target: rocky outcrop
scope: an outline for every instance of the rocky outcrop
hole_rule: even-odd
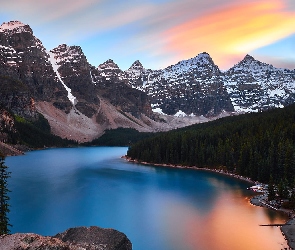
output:
[[[93,226],[88,228],[86,227],[73,228],[69,229],[62,233],[55,236],[54,237],[59,239],[68,244],[73,249],[79,249],[83,248],[89,250],[95,249],[118,250],[132,250],[132,245],[130,241],[125,234],[113,229],[105,229],[98,227]]]
[[[35,234],[29,233],[24,234],[18,233],[10,235],[6,235],[0,236],[0,250],[71,250],[132,250],[132,245],[130,241],[125,234],[113,229],[105,229],[98,227],[93,226],[88,228],[84,227],[71,228],[62,233],[56,235],[52,237],[46,237]]]
[[[4,235],[0,236],[0,250],[28,250],[26,249],[35,250],[68,250],[70,249],[68,245],[60,240],[52,237],[46,237],[35,234],[29,233],[26,234],[22,233],[15,233],[17,234],[8,235]]]

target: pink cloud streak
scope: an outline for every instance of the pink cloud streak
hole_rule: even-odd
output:
[[[287,36],[295,32],[295,11],[289,12],[284,9],[285,5],[281,1],[275,0],[268,0],[255,3],[246,4],[242,3],[233,5],[190,20],[172,28],[164,32],[163,37],[167,44],[165,51],[167,53],[175,53],[176,57],[183,58],[205,51],[209,52],[213,58],[222,68],[231,66],[236,58],[241,57],[250,51],[271,43]]]

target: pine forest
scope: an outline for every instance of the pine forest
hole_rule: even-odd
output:
[[[128,149],[127,156],[133,159],[143,162],[189,166],[194,166],[202,168],[207,168],[222,169],[240,175],[251,178],[253,180],[267,183],[271,180],[277,184],[283,181],[287,185],[294,187],[295,179],[295,104],[282,109],[274,109],[264,112],[247,114],[223,118],[207,123],[195,125],[181,129],[159,134],[156,136],[138,142],[134,144]]]

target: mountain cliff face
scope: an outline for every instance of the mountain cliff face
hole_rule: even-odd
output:
[[[8,94],[2,100],[5,106],[9,103],[9,100],[20,103],[23,107],[30,107],[32,103],[32,99],[36,101],[49,101],[54,103],[58,106],[63,108],[63,110],[69,109],[70,104],[65,97],[66,92],[56,77],[49,61],[49,57],[40,40],[33,35],[33,32],[29,26],[17,21],[5,23],[0,26],[0,60],[1,70],[0,68],[1,78],[6,78],[6,81],[1,81],[1,85],[4,84]],[[10,105],[15,113],[22,115],[26,115],[21,112],[16,110],[17,105]],[[34,110],[32,109],[29,115],[34,116]],[[11,91],[7,88],[13,88],[14,91]]]
[[[164,69],[158,70],[145,69],[139,61],[135,61],[128,70],[122,71],[114,61],[110,59],[96,67],[90,64],[83,52],[81,47],[62,44],[49,51],[45,49],[40,40],[34,36],[30,27],[17,21],[7,22],[0,25],[0,104],[3,108],[29,120],[36,120],[40,112],[49,122],[53,133],[62,137],[76,140],[80,142],[91,140],[101,135],[105,129],[112,129],[120,127],[134,128],[140,131],[152,131],[167,130],[213,119],[226,115],[243,112],[255,112],[275,107],[283,107],[295,102],[295,70],[279,69],[267,64],[258,61],[248,55],[240,62],[225,72],[221,72],[208,53],[204,52],[191,59],[181,61]]]
[[[68,91],[68,99],[72,102],[76,109],[90,118],[95,114],[97,109],[99,105],[99,101],[98,94],[93,83],[92,78],[90,71],[91,66],[88,62],[82,50],[79,46],[67,46],[66,44],[62,44],[56,48],[52,49],[49,53],[52,66],[55,72],[67,91]]]

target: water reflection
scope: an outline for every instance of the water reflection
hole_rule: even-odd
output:
[[[247,250],[251,249],[260,250],[274,250],[281,249],[288,246],[283,238],[279,228],[275,227],[262,227],[258,225],[265,222],[267,210],[249,205],[245,202],[236,202],[235,198],[227,194],[222,194],[219,198],[212,211],[205,216],[192,207],[184,206],[180,204],[172,209],[167,220],[169,223],[166,228],[169,232],[171,241],[178,241],[179,236],[183,239],[180,241],[186,244],[180,249],[203,249],[225,250],[232,249]],[[282,223],[286,220],[284,216],[274,218],[273,223]],[[182,213],[181,218],[175,215]],[[172,225],[177,225],[177,228],[172,227]]]
[[[31,152],[24,156],[7,158],[7,164],[12,172],[12,177],[9,181],[9,186],[12,191],[10,220],[13,225],[12,232],[33,232],[45,235],[53,235],[70,227],[95,225],[108,228],[115,228],[126,233],[131,240],[135,250],[148,250],[152,249],[167,250],[219,250],[238,249],[273,250],[283,248],[284,240],[278,228],[258,226],[262,224],[283,223],[286,218],[278,213],[251,205],[249,199],[252,193],[245,188],[249,185],[235,179],[208,172],[185,169],[174,169],[140,165],[128,163],[119,157],[126,153],[127,148],[98,148],[59,149]]]

